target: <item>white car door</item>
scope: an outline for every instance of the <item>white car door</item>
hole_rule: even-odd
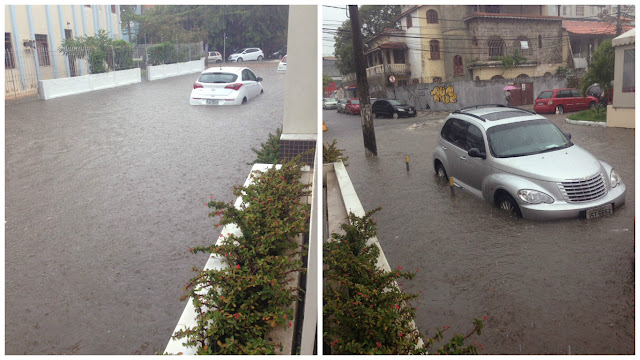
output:
[[[246,87],[246,95],[248,99],[255,97],[255,81],[251,80],[250,73],[249,69],[244,69],[242,72],[242,78],[243,86]]]

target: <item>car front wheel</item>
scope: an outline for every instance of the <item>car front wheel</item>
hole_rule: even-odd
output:
[[[243,62],[243,60],[240,56],[239,58],[237,58],[236,62]]]
[[[392,115],[393,119],[398,119],[399,116],[397,112],[394,112]]]
[[[497,199],[496,204],[500,210],[507,212],[507,213],[517,215],[518,217],[522,217],[519,207],[514,199],[510,195],[505,193],[501,193]]]
[[[437,162],[436,169],[436,176],[440,179],[448,179],[448,177],[445,169],[441,162]]]

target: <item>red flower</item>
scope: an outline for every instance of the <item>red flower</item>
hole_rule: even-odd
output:
[[[213,196],[211,196],[210,199],[213,199]]]
[[[373,304],[371,304],[370,307],[373,308]]]
[[[356,293],[361,296],[362,296],[362,293],[360,292]]]
[[[483,317],[485,318],[483,319],[488,320],[488,317],[486,316]]]
[[[235,266],[237,267],[235,268],[240,269],[241,268],[239,264]]]
[[[377,342],[376,345],[378,348],[382,347],[382,346],[381,342]]]
[[[403,270],[403,267],[402,266],[398,266],[397,270],[398,269],[399,270]]]
[[[396,276],[399,276],[399,274],[400,273],[396,272]]]
[[[332,342],[331,345],[331,346],[335,346],[338,342],[338,340],[336,340]]]
[[[288,324],[290,328],[292,325],[291,323]]]
[[[285,314],[283,318],[286,319],[287,318],[287,314]]]

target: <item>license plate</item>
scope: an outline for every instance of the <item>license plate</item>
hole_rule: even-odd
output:
[[[613,208],[612,204],[608,204],[603,206],[591,209],[586,210],[586,218],[589,219],[613,214]]]
[[[221,105],[222,101],[218,100],[208,100],[210,99],[206,100],[206,104],[209,105]]]

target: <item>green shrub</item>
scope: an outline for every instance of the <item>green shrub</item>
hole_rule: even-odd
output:
[[[211,253],[222,258],[228,266],[222,269],[210,270],[193,270],[197,273],[184,288],[187,292],[182,299],[191,298],[197,314],[195,327],[179,331],[173,338],[186,340],[187,346],[197,346],[197,354],[273,354],[279,345],[264,337],[277,326],[290,327],[293,322],[293,312],[290,305],[299,299],[299,288],[290,289],[289,278],[292,274],[304,271],[301,260],[296,257],[305,252],[294,239],[298,234],[308,231],[309,205],[299,203],[299,198],[309,195],[308,186],[300,183],[301,167],[300,156],[276,170],[275,166],[254,178],[254,182],[248,186],[234,187],[234,195],[242,196],[243,204],[240,209],[233,206],[233,202],[228,203],[212,200],[206,204],[212,211],[208,216],[220,219],[217,226],[236,224],[243,235],[228,234],[220,245],[199,246],[188,250],[193,253]]]
[[[348,217],[348,223],[340,226],[346,234],[332,234],[333,241],[325,243],[323,247],[324,282],[323,293],[323,314],[324,328],[323,341],[331,347],[331,354],[428,354],[430,349],[443,339],[444,333],[448,328],[438,329],[433,337],[425,339],[413,324],[416,310],[410,303],[418,295],[401,292],[396,284],[399,279],[414,279],[415,273],[405,272],[401,266],[390,272],[386,272],[376,266],[380,252],[376,244],[367,244],[368,239],[376,235],[376,226],[371,217],[379,208],[357,218],[352,212]],[[465,344],[467,338],[474,334],[480,335],[484,324],[483,320],[473,319],[474,328],[468,335],[454,334],[452,338],[435,351],[440,354],[476,354],[481,344]],[[421,338],[425,343],[419,348],[418,343]]]
[[[164,42],[159,44],[151,46],[147,48],[148,60],[150,65],[172,64],[178,62],[182,62],[186,61],[187,57],[186,53],[183,50],[179,51],[177,50],[175,45],[169,42]]]
[[[606,122],[607,118],[606,111],[598,110],[595,109],[599,106],[601,110],[603,107],[600,103],[593,109],[585,110],[567,116],[568,119],[575,120],[585,121],[602,122]]]
[[[344,149],[338,149],[336,145],[337,145],[337,141],[335,138],[327,147],[323,142],[323,163],[331,163],[339,161],[343,161],[344,165],[347,166],[347,163],[348,157],[343,154]]]
[[[256,160],[250,163],[247,163],[247,165],[255,164],[256,163],[275,164],[279,163],[280,159],[280,145],[281,129],[277,128],[275,135],[269,133],[268,138],[266,142],[261,144],[261,149],[259,150],[255,148],[250,149],[257,155]]]

